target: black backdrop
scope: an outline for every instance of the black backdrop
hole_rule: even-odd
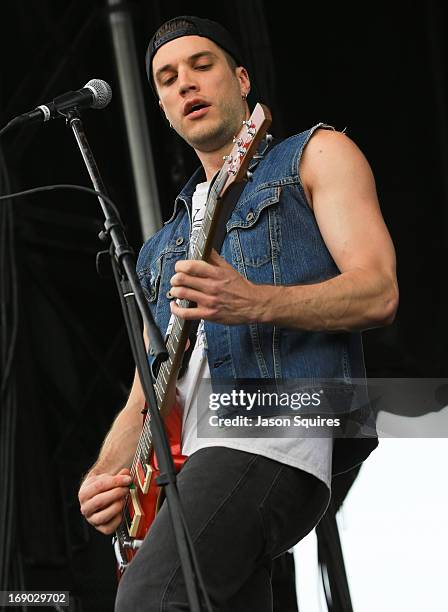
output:
[[[364,4],[355,9],[314,3],[312,7],[288,1],[229,0],[221,5],[202,2],[133,1],[132,7],[142,78],[145,46],[150,33],[165,19],[180,14],[193,14],[218,19],[239,37],[262,100],[273,109],[273,134],[280,136],[296,133],[322,120],[344,130],[364,151],[374,170],[383,213],[397,249],[401,301],[397,319],[391,327],[364,333],[368,371],[371,376],[445,376],[444,350],[447,342],[446,303],[448,160],[446,24],[442,3]],[[1,207],[2,377],[7,377],[2,394],[1,419],[0,577],[3,587],[67,589],[73,594],[72,610],[111,610],[115,586],[112,553],[109,540],[96,534],[80,518],[76,495],[79,480],[94,458],[114,415],[124,403],[131,379],[133,367],[112,280],[98,278],[94,267],[101,217],[96,199],[67,192],[29,197]],[[84,112],[86,130],[106,185],[127,224],[128,236],[137,252],[142,243],[105,1],[8,0],[1,4],[0,126],[13,117],[95,77],[109,81],[115,94],[108,110]],[[15,190],[51,183],[71,182],[90,185],[73,137],[60,121],[43,126],[31,126],[3,137],[2,191]],[[164,218],[168,217],[174,194],[198,162],[166,126],[149,88],[145,86],[147,114],[153,144]],[[6,368],[14,348],[13,369]]]

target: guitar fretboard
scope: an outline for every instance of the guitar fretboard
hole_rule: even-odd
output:
[[[189,322],[175,316],[172,324],[171,331],[166,343],[168,359],[161,364],[154,385],[157,402],[157,408],[160,410],[169,385],[174,384],[183,355],[188,335]],[[208,257],[209,246],[213,239],[211,230],[215,217],[218,213],[218,204],[220,196],[228,179],[227,171],[223,167],[219,172],[210,189],[208,195],[203,219],[193,246],[188,255],[188,259],[201,260]],[[147,463],[152,450],[152,441],[150,413],[148,412],[142,429],[131,469],[131,476],[135,477],[136,465]],[[191,305],[189,300],[182,299],[178,302],[180,307],[187,308]]]

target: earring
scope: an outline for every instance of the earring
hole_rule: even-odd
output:
[[[242,94],[241,96],[243,100],[246,100],[247,96],[246,94]]]

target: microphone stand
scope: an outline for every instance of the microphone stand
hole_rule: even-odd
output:
[[[176,481],[176,473],[173,460],[163,424],[157,405],[153,384],[160,363],[168,358],[168,352],[159,330],[154,321],[136,274],[134,253],[128,242],[119,216],[110,204],[99,196],[97,196],[105,218],[104,229],[100,234],[100,239],[105,241],[109,238],[111,242],[110,247],[111,261],[130,341],[131,348],[141,381],[148,409],[150,413],[153,441],[160,468],[160,474],[156,483],[164,487],[184,577],[191,612],[200,612],[199,596],[193,570],[194,553],[191,549],[192,542],[183,517]],[[106,190],[88,142],[80,116],[76,108],[64,112],[68,126],[72,129],[95,190],[107,195]],[[146,327],[150,346],[150,353],[154,358],[150,370],[137,312],[136,302]]]

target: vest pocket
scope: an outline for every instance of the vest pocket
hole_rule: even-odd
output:
[[[161,257],[160,257],[152,263],[150,267],[142,267],[137,273],[143,292],[147,301],[151,303],[156,301],[160,282],[161,270]]]
[[[176,248],[169,247],[161,253],[157,259],[151,262],[149,266],[141,268],[137,273],[141,285],[146,298],[149,303],[158,301],[160,289],[168,291],[170,284],[170,280],[174,273],[174,267],[177,260],[186,258],[186,248],[183,242],[176,242]]]
[[[247,266],[255,268],[261,267],[272,260],[273,252],[280,249],[280,236],[278,216],[278,205],[280,194],[280,187],[259,190],[234,211],[227,225],[227,229],[231,234],[234,229],[241,248],[240,252],[234,254],[239,262]]]

